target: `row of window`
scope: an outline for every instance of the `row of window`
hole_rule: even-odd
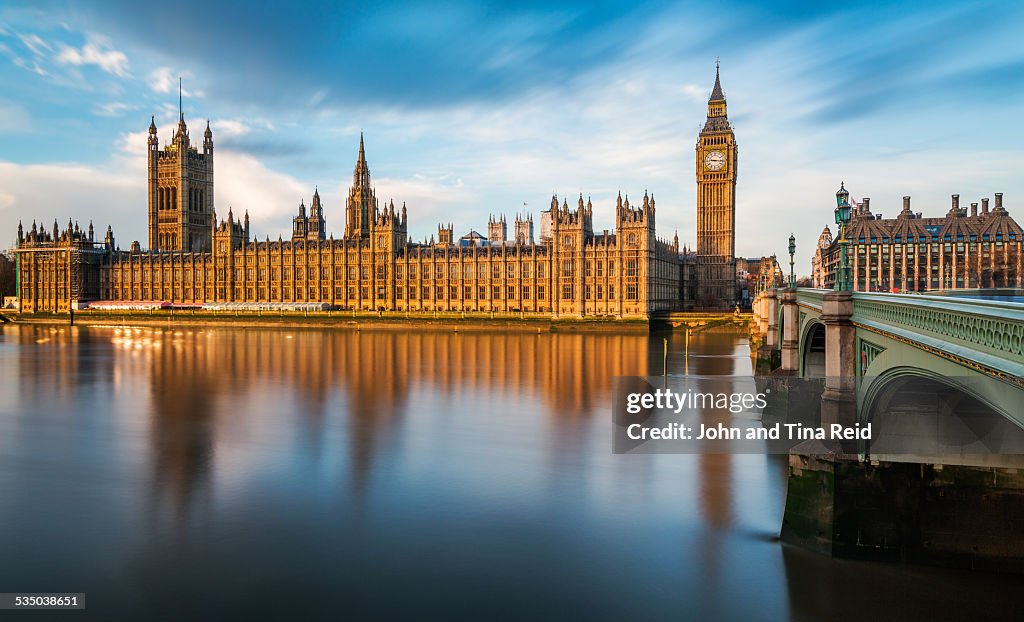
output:
[[[920,244],[946,242],[954,242],[953,237],[949,234],[945,234],[940,241],[940,236],[935,235],[931,236],[908,236],[905,242],[909,244],[917,243]],[[1004,237],[1002,232],[998,232],[994,234],[981,234],[981,240],[987,242],[991,240],[998,241],[1002,241]],[[976,234],[970,234],[966,237],[962,234],[957,234],[955,241],[967,241],[976,242],[979,236]],[[860,235],[857,240],[859,244],[863,244],[867,243],[874,244],[878,244],[878,238],[873,236],[869,238]],[[1009,232],[1006,238],[1010,241],[1015,241],[1017,238],[1015,232]],[[894,236],[892,243],[899,244],[903,243],[900,236]],[[881,244],[890,244],[890,238],[883,235]]]
[[[447,287],[441,286],[431,287],[427,286],[415,287],[396,287],[396,299],[431,300],[431,292],[434,296],[432,300],[445,300],[446,290],[450,301],[459,299],[460,288],[456,286]],[[487,300],[490,293],[490,300],[502,300],[502,294],[504,289],[505,300],[533,300],[531,287],[499,286],[487,287],[479,285],[476,289],[476,300]],[[596,292],[596,300],[612,300],[616,297],[614,285],[592,287],[588,284],[584,289],[585,300],[593,300]],[[337,286],[334,291],[336,298],[341,299],[347,294],[347,299],[368,299],[370,291],[368,286],[357,287],[351,286],[347,288]],[[308,293],[308,300],[315,300],[328,296],[329,288],[309,288]],[[566,285],[561,287],[561,299],[567,301],[575,300],[575,286]],[[634,301],[638,299],[638,287],[634,284],[625,286],[626,300]],[[223,298],[225,294],[225,287],[206,288],[206,298],[212,297],[215,288],[219,297]],[[472,300],[474,292],[473,286],[462,286],[463,300]],[[546,300],[546,286],[536,286],[536,300]],[[376,299],[387,299],[387,287],[376,287]],[[280,298],[281,289],[271,286],[269,293],[271,300]],[[193,298],[193,288],[185,288],[183,296],[187,299]],[[135,287],[134,297],[141,297],[147,288]],[[254,289],[250,287],[245,290],[248,299],[255,299]],[[166,288],[155,288],[162,291],[164,297],[170,298],[173,294]],[[235,288],[235,297],[242,297],[243,288]],[[297,299],[302,299],[306,290],[296,290]],[[284,291],[287,298],[291,299],[291,290],[287,287]],[[195,290],[196,295],[202,297],[204,289],[200,288]],[[107,297],[113,297],[114,287],[107,292]],[[42,288],[42,292],[53,292],[52,288]]]
[[[966,250],[970,251],[979,252],[979,246],[982,252],[987,252],[1000,249],[1013,250],[1015,246],[1009,245],[1005,245],[1001,242],[989,243],[980,243],[968,244],[960,243],[956,244],[956,249],[962,253]],[[934,255],[943,251],[948,252],[952,252],[954,246],[950,243],[936,246],[916,245],[909,245],[905,250],[909,253],[927,254],[929,251]],[[898,254],[903,250],[892,246],[887,248],[879,245],[871,245],[870,247],[866,246],[857,246],[857,252],[863,255],[867,249],[872,253],[889,251]]]
[[[449,300],[459,300],[460,287],[446,287],[440,286],[432,287],[424,286],[420,287],[396,288],[396,298],[403,299],[407,296],[411,300],[416,299],[418,292],[420,300],[431,300],[431,293],[435,294],[433,300],[445,300],[446,290],[449,295]],[[346,292],[349,299],[368,299],[370,291],[368,286],[360,287],[334,287],[334,294],[337,299],[344,299]],[[506,290],[506,300],[517,300],[517,292],[522,300],[531,300],[531,288],[527,286],[519,288],[508,286]],[[308,293],[308,300],[318,300],[322,297],[329,298],[330,288],[309,288]],[[225,287],[207,288],[205,290],[205,298],[212,298],[215,289],[219,297],[224,298]],[[495,285],[490,291],[492,300],[501,300],[502,288]],[[156,294],[168,298],[173,298],[170,288],[155,288]],[[376,299],[387,299],[387,287],[376,287]],[[465,300],[473,299],[473,287],[466,286],[461,289]],[[537,300],[546,300],[546,288],[539,285],[536,289]],[[272,300],[280,298],[282,290],[277,287],[271,287],[269,296]],[[486,287],[479,287],[477,300],[487,300],[488,291]],[[133,291],[136,298],[143,296],[147,288],[134,287]],[[187,299],[193,298],[193,288],[185,288],[183,295]],[[255,299],[254,288],[244,289],[248,299]],[[235,297],[242,298],[243,288],[235,287]],[[292,292],[290,288],[284,288],[284,297],[290,300]],[[301,289],[296,291],[297,298],[301,300],[307,292]],[[116,288],[109,288],[105,297],[114,297]],[[194,294],[203,298],[203,288],[197,288]],[[39,290],[52,293],[52,288]]]
[[[331,279],[331,270],[327,267],[318,268],[312,267],[307,269],[295,268],[295,277],[305,276],[312,280],[318,278]],[[348,279],[353,280],[357,278],[368,279],[370,275],[370,266],[348,266]],[[605,262],[597,262],[585,262],[585,276],[592,277],[595,271],[598,277],[605,276]],[[235,280],[252,279],[256,276],[256,268],[235,268],[234,274]],[[145,269],[146,279],[152,278],[159,282],[162,272],[169,281],[172,277],[170,270]],[[631,278],[639,275],[637,260],[627,260],[626,265],[626,276]],[[567,261],[562,264],[562,276],[574,276],[575,262]],[[179,267],[176,277],[190,283],[193,271],[187,268],[183,272]],[[386,279],[386,266],[377,266],[375,272],[376,279]],[[461,270],[467,280],[474,278],[475,270],[471,265]],[[508,264],[505,273],[508,278],[516,278],[515,264]],[[217,279],[224,280],[227,276],[227,268],[216,268]],[[429,266],[423,266],[422,279],[430,279],[433,273]],[[500,265],[495,265],[490,272],[492,278],[501,278]],[[539,264],[536,271],[538,278],[545,278],[546,272],[544,264]],[[615,276],[615,263],[610,261],[607,264],[607,276]],[[459,279],[460,269],[453,265],[450,270],[450,278]],[[343,279],[344,269],[337,266],[334,270],[334,279]],[[531,271],[529,265],[522,265],[522,278],[530,278]],[[277,280],[281,275],[281,268],[271,268],[272,279]],[[291,267],[284,267],[284,279],[291,279],[293,273]],[[267,276],[267,268],[259,268],[258,272],[260,280],[265,280]],[[409,267],[409,278],[418,279],[416,267]],[[403,266],[396,266],[396,275],[397,279],[403,279]],[[137,267],[134,271],[135,280],[141,278],[141,269]],[[118,280],[124,271],[114,271],[114,280]],[[437,271],[437,278],[443,278],[443,273],[440,267]],[[487,278],[487,272],[481,269],[480,278]]]
[[[615,286],[609,283],[606,290],[603,285],[597,285],[595,288],[590,285],[584,285],[584,296],[585,300],[595,300],[593,295],[596,290],[596,300],[611,300],[615,298]],[[575,297],[575,286],[571,285],[563,285],[561,289],[561,300],[573,300]],[[627,284],[625,288],[627,300],[638,300],[638,289],[636,284]],[[605,290],[607,293],[607,297],[605,297]]]
[[[144,275],[137,268],[134,272],[134,281],[137,282],[144,279],[155,284],[192,283],[195,276],[195,282],[203,282],[203,273],[195,274],[191,271],[180,271],[176,273],[146,270]],[[330,271],[326,268],[318,270],[312,268],[307,271],[295,270],[296,278],[308,277],[308,280],[331,280]],[[111,283],[117,284],[130,281],[131,274],[121,271],[103,272]],[[234,279],[239,282],[244,280],[253,281],[257,271],[253,269],[236,269],[234,273]],[[227,269],[217,268],[215,276],[211,271],[207,271],[205,275],[207,281],[225,281],[228,277]],[[270,271],[272,281],[279,281],[281,276],[281,270],[275,268]],[[378,268],[375,275],[378,280],[386,280],[386,273],[383,268]],[[364,266],[359,272],[362,280],[368,280],[370,271]],[[259,280],[264,282],[267,278],[267,271],[264,267],[258,270]],[[291,268],[285,268],[283,272],[285,281],[291,280],[293,275]],[[349,280],[356,280],[354,268],[349,271]],[[342,276],[342,269],[336,269],[336,279],[340,280]],[[635,278],[635,272],[631,272],[628,278]],[[452,279],[458,279],[457,275]]]
[[[503,273],[508,278],[516,278],[518,272],[524,278],[530,278],[534,271],[529,264],[522,264],[521,269],[517,270],[519,266],[513,263],[491,265],[489,270],[486,265],[479,268],[479,278],[487,278],[488,272],[492,278],[501,278]],[[588,261],[584,262],[584,272],[586,276],[615,276],[615,261]],[[436,272],[437,278],[443,278],[444,266],[437,266],[435,270],[431,265],[427,264],[420,271],[417,266],[408,266],[409,279],[421,278],[428,279]],[[351,264],[348,268],[348,278],[356,279],[357,269],[360,277],[369,278],[369,265],[355,266]],[[562,263],[562,276],[573,276],[576,271],[576,261],[567,260]],[[626,260],[626,276],[637,276],[639,272],[637,259]],[[465,278],[475,278],[478,269],[471,264],[460,269]],[[546,264],[537,264],[535,272],[538,278],[546,278]],[[395,265],[396,278],[403,279],[406,271],[404,264]],[[460,270],[459,265],[452,265],[449,269],[450,278],[459,278]],[[168,234],[160,237],[161,245],[174,242],[176,238]],[[377,278],[384,278],[385,265],[376,265]],[[321,271],[322,278],[330,278],[329,266],[322,266]],[[344,268],[335,266],[335,278],[342,278]],[[309,278],[316,278],[316,268],[311,266],[308,270]],[[266,265],[262,260],[259,265]],[[285,271],[291,271],[289,266]],[[266,273],[261,269],[261,275]],[[236,273],[240,279],[241,273]],[[252,278],[250,269],[249,278]],[[278,269],[274,268],[276,275]]]

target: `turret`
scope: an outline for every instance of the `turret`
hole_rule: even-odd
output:
[[[178,145],[181,150],[187,149],[189,142],[187,126],[182,111],[179,114],[179,120],[174,140],[175,144]]]
[[[442,245],[451,245],[453,242],[453,227],[450,222],[447,226],[443,225],[439,225],[438,232],[437,244]]]
[[[517,216],[514,223],[515,233],[515,240],[517,244],[530,245],[534,244],[534,236],[532,215],[528,215],[524,218]]]
[[[322,208],[321,203],[320,196],[318,192],[318,188],[315,187],[311,208],[310,216],[320,218],[322,218]]]
[[[488,243],[492,245],[502,245],[507,239],[507,225],[504,216],[502,216],[496,219],[492,215],[489,219],[488,226]]]
[[[17,234],[17,243],[20,245],[24,240],[24,232],[22,223],[19,219]]]
[[[213,137],[211,127],[208,119],[206,128],[204,132],[204,139],[203,148],[204,154],[212,154],[213,150]]]
[[[111,251],[115,250],[115,241],[111,226],[108,225],[104,242],[106,248]]]
[[[149,127],[149,132],[148,141],[149,149],[152,153],[158,150],[158,142],[157,127],[155,124],[155,114],[151,118],[151,124]]]

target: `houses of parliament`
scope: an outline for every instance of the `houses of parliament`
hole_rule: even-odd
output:
[[[214,140],[208,121],[200,145],[194,144],[182,112],[170,142],[160,147],[155,119],[148,128],[148,248],[134,241],[126,251],[119,248],[110,225],[100,241],[91,223],[86,230],[71,222],[62,230],[55,221],[51,231],[33,221],[29,231],[19,224],[16,249],[19,309],[23,312],[63,312],[88,307],[150,305],[190,308],[229,304],[237,308],[294,308],[314,304],[319,308],[357,311],[503,313],[564,318],[647,318],[660,311],[700,308],[732,309],[736,298],[735,253],[735,192],[738,151],[727,113],[718,70],[708,105],[707,119],[696,143],[697,252],[681,250],[677,236],[671,241],[656,237],[656,199],[647,193],[635,203],[620,194],[614,204],[614,230],[594,231],[592,218],[594,207],[589,199],[553,196],[535,231],[532,215],[516,216],[510,234],[505,216],[490,217],[486,237],[473,231],[457,238],[452,224],[440,224],[431,239],[416,243],[409,238],[410,208],[379,201],[372,184],[362,135],[344,211],[344,231],[339,239],[327,231],[328,212],[316,190],[309,205],[299,204],[289,239],[252,239],[247,212],[239,218],[230,208],[219,220],[214,203]]]

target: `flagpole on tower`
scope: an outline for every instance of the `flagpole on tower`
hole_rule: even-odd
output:
[[[182,95],[182,79],[179,75],[179,117],[183,116]]]

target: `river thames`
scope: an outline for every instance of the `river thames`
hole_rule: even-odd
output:
[[[832,560],[783,546],[777,539],[785,500],[787,467],[784,456],[612,454],[612,377],[662,373],[662,337],[632,334],[366,330],[4,326],[0,336],[0,592],[85,592],[87,610],[75,612],[23,612],[10,618],[100,620],[420,618],[473,619],[982,619],[1020,616],[1019,577]],[[694,335],[688,367],[690,374],[750,376],[751,362],[745,333],[717,332]],[[684,369],[682,334],[672,334],[667,371],[680,375]]]

